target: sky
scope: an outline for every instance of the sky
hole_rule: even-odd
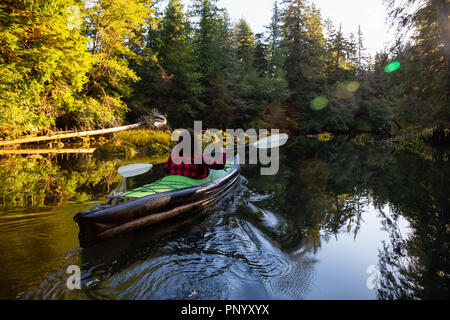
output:
[[[385,25],[387,12],[382,0],[309,0],[308,3],[314,3],[321,11],[323,20],[331,18],[337,29],[342,22],[343,32],[347,35],[353,32],[356,35],[358,28],[360,24],[365,40],[365,45],[369,50],[372,55],[385,48],[387,42],[391,40],[391,33]],[[264,26],[269,24],[272,14],[272,9],[274,0],[218,0],[219,7],[226,8],[233,21],[243,18],[248,22],[254,33],[259,33],[264,31]],[[192,1],[184,0],[184,4],[188,4]]]

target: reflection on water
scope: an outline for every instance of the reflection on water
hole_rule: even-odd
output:
[[[135,162],[160,162],[153,159],[96,159],[89,157],[77,159],[13,158],[1,159],[2,196],[0,219],[0,297],[34,299],[413,299],[448,298],[448,211],[449,169],[446,150],[435,150],[432,158],[399,149],[387,141],[373,141],[356,144],[348,137],[338,137],[328,142],[301,138],[288,145],[281,157],[281,167],[278,176],[260,176],[256,165],[243,168],[241,183],[227,198],[207,214],[178,218],[101,244],[89,249],[80,249],[77,240],[77,228],[72,219],[74,214],[91,206],[120,183],[116,170],[119,165]],[[66,288],[67,267],[73,264],[81,266],[82,289],[70,291]],[[163,174],[161,170],[156,170],[128,182],[129,188],[155,180]]]

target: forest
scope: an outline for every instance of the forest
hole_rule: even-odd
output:
[[[445,0],[408,0],[400,6],[396,0],[384,0],[395,41],[389,47],[373,56],[368,53],[362,28],[349,35],[343,34],[342,27],[323,17],[312,1],[298,0],[279,0],[274,2],[272,15],[264,33],[254,34],[245,19],[233,22],[225,9],[219,7],[216,0],[192,0],[186,8],[180,0],[159,1],[155,0],[3,0],[0,5],[0,140],[8,140],[24,136],[45,134],[53,130],[105,128],[133,122],[156,108],[166,115],[172,128],[191,126],[194,120],[203,120],[204,127],[237,128],[279,128],[296,134],[325,132],[342,133],[362,132],[389,133],[393,130],[411,130],[416,132],[432,129],[448,132],[450,122],[448,96],[449,90],[449,7]]]
[[[372,52],[363,26],[346,34],[346,21],[334,21],[324,16],[312,0],[273,0],[271,15],[262,33],[255,33],[245,17],[234,21],[218,0],[0,0],[0,266],[0,299],[177,299],[210,300],[307,299],[449,299],[448,245],[450,113],[449,109],[450,0],[369,0],[383,2],[391,32],[384,35],[388,44],[382,51]],[[276,129],[289,134],[289,141],[279,149],[280,169],[276,175],[260,175],[262,165],[244,164],[234,189],[221,188],[221,202],[204,214],[193,212],[107,242],[90,252],[79,247],[79,227],[72,218],[104,201],[124,195],[120,192],[150,185],[168,175],[162,166],[175,143],[171,139],[172,129],[191,127],[201,119],[203,129]],[[82,290],[67,290],[68,265],[82,266]],[[148,165],[148,172],[125,179],[120,168],[133,165]],[[142,128],[157,112],[165,116],[164,131],[157,127]],[[379,268],[378,285],[370,289],[368,280],[374,275],[369,267]],[[148,205],[171,198],[151,195]],[[142,199],[123,203],[130,207]],[[360,14],[353,7],[350,14]]]

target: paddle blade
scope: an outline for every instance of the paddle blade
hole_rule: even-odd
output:
[[[151,164],[132,164],[130,165],[124,166],[118,169],[118,173],[124,178],[137,176],[145,173],[152,169],[153,165]]]
[[[252,145],[256,148],[263,149],[267,149],[279,147],[283,145],[287,142],[289,138],[287,134],[281,134],[277,135],[269,136],[260,140]]]

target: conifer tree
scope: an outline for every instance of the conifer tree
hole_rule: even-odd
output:
[[[307,8],[304,0],[285,0],[281,3],[284,5],[283,12],[283,34],[284,40],[283,45],[285,49],[286,57],[284,66],[286,71],[286,77],[289,87],[292,92],[292,98],[296,101],[304,101],[307,96],[311,88],[307,76],[308,52],[307,50],[308,46],[306,22],[305,16]]]
[[[25,134],[37,134],[55,125],[58,118],[64,118],[68,110],[74,109],[81,104],[83,87],[88,81],[87,73],[95,62],[87,51],[88,40],[83,34],[82,24],[83,4],[77,1],[53,0],[36,2],[30,1],[11,1],[0,3],[0,138],[10,138]]]
[[[233,40],[237,53],[237,59],[242,65],[244,70],[248,70],[253,67],[254,49],[255,51],[254,35],[246,21],[244,19],[240,19],[236,25],[233,31]]]
[[[261,77],[267,74],[268,72],[269,67],[268,58],[268,51],[267,46],[264,42],[263,34],[260,33],[255,35],[254,63],[253,61],[253,63],[256,70],[259,76]]]
[[[200,77],[201,83],[205,88],[204,94],[201,96],[201,100],[205,106],[201,117],[208,126],[226,126],[231,125],[235,116],[235,112],[236,104],[233,95],[229,90],[229,78],[233,77],[230,62],[233,61],[232,40],[230,37],[230,25],[229,18],[226,11],[218,8],[215,0],[195,0],[191,14],[198,22],[194,30],[194,51],[198,66],[198,72]]]
[[[364,39],[365,41],[361,28],[360,24],[358,27],[357,40],[357,72],[360,74],[366,70],[367,68],[368,61],[366,60],[368,59],[365,52],[368,50],[364,47]]]
[[[449,70],[450,60],[450,42],[448,32],[448,17],[450,13],[450,7],[447,0],[428,1],[422,0],[411,0],[400,6],[393,0],[386,0],[389,15],[393,26],[397,27],[397,38],[390,50],[390,61],[398,61],[402,64],[401,69],[394,76],[393,73],[386,75],[384,83],[396,94],[393,103],[395,112],[400,115],[399,120],[405,126],[414,126],[448,128],[450,124],[449,92],[450,74]],[[409,38],[408,43],[404,40]]]
[[[285,57],[283,43],[283,20],[282,13],[280,9],[277,1],[275,1],[273,7],[273,11],[272,15],[271,22],[266,28],[268,35],[266,40],[268,43],[268,64],[269,72],[272,77],[276,79],[285,79],[285,70],[284,72]]]
[[[170,83],[164,92],[166,99],[161,111],[167,112],[172,125],[180,126],[183,124],[188,124],[202,112],[202,105],[199,98],[203,90],[199,82],[199,76],[197,72],[198,67],[194,55],[194,51],[190,36],[192,34],[189,22],[183,11],[183,6],[180,0],[170,0],[165,12],[163,19],[160,24],[160,39],[159,62],[160,66],[167,74],[170,79]]]
[[[132,94],[132,83],[138,81],[139,77],[130,67],[130,61],[141,58],[132,50],[136,42],[140,41],[141,30],[149,24],[153,24],[151,5],[153,1],[127,0],[100,0],[92,3],[87,12],[88,18],[88,35],[92,41],[91,52],[95,62],[88,74],[89,80],[84,89],[85,99],[82,105],[79,105],[77,110],[72,110],[72,114],[75,120],[87,126],[95,125],[96,121],[108,125],[115,125],[120,124],[127,108],[122,98]],[[95,118],[90,121],[82,117],[83,113],[94,113]]]

